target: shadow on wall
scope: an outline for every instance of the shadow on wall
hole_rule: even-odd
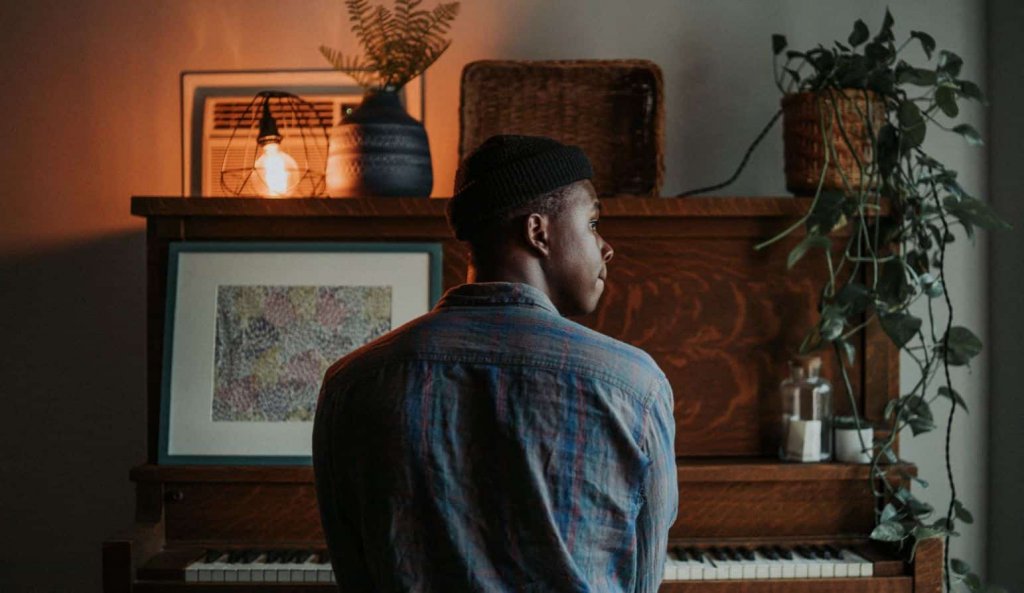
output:
[[[0,387],[5,421],[0,432],[0,485],[0,591],[52,590],[93,592],[101,590],[100,555],[101,540],[132,522],[134,492],[128,480],[128,470],[145,459],[145,234],[141,231],[113,235],[44,252],[0,258]]]

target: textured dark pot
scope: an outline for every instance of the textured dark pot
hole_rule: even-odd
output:
[[[429,196],[433,185],[431,159],[428,141],[423,125],[407,114],[395,92],[377,91],[366,94],[361,105],[345,118],[342,124],[334,127],[331,132],[326,174],[328,194],[332,197]]]

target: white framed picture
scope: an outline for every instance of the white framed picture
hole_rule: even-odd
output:
[[[292,93],[313,104],[318,113],[324,113],[324,124],[337,125],[346,113],[361,103],[364,91],[351,76],[337,70],[326,68],[318,69],[231,71],[183,71],[180,78],[182,196],[219,197],[226,194],[219,182],[219,174],[223,163],[233,158],[228,152],[231,130],[230,118],[240,115],[258,92],[271,90]],[[404,86],[400,96],[409,115],[423,123],[425,110],[423,74]],[[314,170],[323,170],[325,163],[298,163]],[[323,146],[319,152],[327,155],[327,147]]]
[[[169,256],[159,457],[160,464],[310,464],[312,421],[324,372],[335,360],[428,311],[441,295],[441,245],[433,243],[184,243],[171,244]]]

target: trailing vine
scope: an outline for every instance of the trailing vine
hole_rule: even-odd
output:
[[[832,347],[858,429],[861,424],[848,371],[857,357],[852,337],[872,323],[878,323],[894,345],[916,365],[918,379],[910,390],[889,401],[883,413],[889,436],[872,448],[871,487],[880,501],[871,538],[900,545],[912,558],[918,542],[933,537],[945,538],[944,579],[948,591],[955,585],[975,592],[984,589],[979,577],[963,559],[949,557],[949,536],[958,535],[957,526],[973,522],[972,513],[958,497],[950,460],[953,419],[958,407],[967,412],[967,404],[954,387],[949,367],[966,365],[983,350],[981,341],[968,327],[954,324],[954,308],[947,289],[946,250],[958,238],[952,230],[957,227],[973,242],[976,228],[1010,229],[985,203],[968,193],[957,180],[957,173],[928,154],[922,146],[929,128],[957,133],[973,146],[982,144],[981,136],[971,125],[946,123],[958,117],[960,100],[986,101],[977,84],[959,77],[964,61],[953,52],[937,50],[932,36],[916,30],[897,48],[892,30],[895,20],[887,10],[880,31],[872,38],[865,22],[857,20],[847,42],[802,51],[788,51],[785,36],[773,35],[775,82],[782,93],[812,92],[818,106],[821,137],[825,150],[821,177],[810,208],[798,223],[758,246],[759,250],[804,227],[807,234],[790,252],[786,265],[793,268],[810,250],[821,249],[829,273],[820,293],[817,324],[806,334],[800,349],[804,353]],[[945,467],[952,498],[944,514],[934,519],[935,510],[905,487],[912,481],[926,488],[928,482],[904,470],[894,450],[897,435],[906,427],[916,436],[937,429],[930,405],[942,397],[952,402],[945,424]],[[902,53],[915,40],[930,61],[937,55],[935,67],[916,68],[900,58]],[[861,147],[842,115],[852,109],[866,134],[866,146]],[[839,171],[840,188],[830,190],[824,182],[830,170]],[[947,320],[941,332],[937,327],[936,302],[944,304]],[[840,147],[853,156],[853,170],[840,167]],[[910,311],[923,298],[928,313],[924,321]],[[879,121],[874,105],[884,110]],[[845,241],[837,251],[834,241]]]

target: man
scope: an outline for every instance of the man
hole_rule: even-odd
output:
[[[314,465],[322,521],[340,589],[346,592],[379,591],[535,591],[654,592],[661,580],[669,530],[677,511],[672,392],[663,374],[647,353],[563,318],[593,312],[602,293],[612,248],[597,231],[600,206],[593,188],[591,165],[580,149],[540,137],[496,136],[486,141],[460,165],[448,216],[457,238],[469,242],[472,261],[470,283],[450,289],[432,311],[341,359],[326,374],[314,425]]]

